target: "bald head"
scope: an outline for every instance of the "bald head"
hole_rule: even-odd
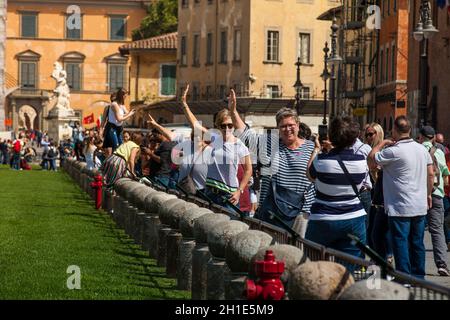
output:
[[[441,133],[437,133],[436,136],[436,142],[442,144],[444,144],[444,135]]]

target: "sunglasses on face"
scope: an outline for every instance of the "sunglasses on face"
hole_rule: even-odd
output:
[[[375,135],[377,133],[371,132],[367,132],[365,135],[365,137],[371,137]]]
[[[229,123],[227,124],[221,124],[220,128],[222,129],[226,129],[226,128],[230,129],[234,128],[234,125]]]

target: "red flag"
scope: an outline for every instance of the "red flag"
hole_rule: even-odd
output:
[[[88,124],[93,123],[95,122],[94,118],[94,114],[92,112],[92,114],[88,116],[83,118],[83,124]]]
[[[101,123],[100,118],[97,118],[96,124],[98,129],[99,128],[100,128]]]

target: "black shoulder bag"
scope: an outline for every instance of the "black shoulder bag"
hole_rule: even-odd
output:
[[[355,193],[360,201],[361,201],[362,203],[360,194],[356,186],[356,185],[350,175],[340,156],[341,155],[337,155],[337,160],[344,173],[349,181]]]

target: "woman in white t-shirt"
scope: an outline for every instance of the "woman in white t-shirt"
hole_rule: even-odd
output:
[[[212,148],[211,155],[208,165],[206,180],[206,187],[205,192],[208,198],[217,204],[231,209],[231,207],[224,199],[228,199],[233,205],[238,206],[241,195],[247,187],[252,174],[252,165],[249,151],[242,141],[234,136],[234,127],[229,110],[225,109],[221,110],[216,116],[215,125],[215,132],[210,132],[199,123],[187,104],[186,97],[190,86],[187,86],[182,98],[184,112],[191,125],[194,130],[201,130],[200,132],[212,134],[210,147]],[[244,168],[244,174],[242,180],[238,182],[237,173],[239,164],[243,164]],[[235,95],[233,90],[231,90],[230,102],[236,101]]]

